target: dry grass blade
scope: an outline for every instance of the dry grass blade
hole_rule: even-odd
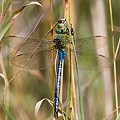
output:
[[[3,79],[5,84],[4,89],[3,89],[3,104],[4,104],[4,106],[7,108],[4,108],[2,107],[6,114],[5,115],[5,119],[7,119],[7,116],[9,116],[9,114],[7,114],[8,113],[7,111],[9,110],[9,84],[7,78],[5,77],[5,75],[3,75],[1,72],[0,75]],[[7,113],[6,113],[7,112]]]
[[[37,115],[40,108],[43,102],[46,101],[53,107],[53,102],[50,100],[46,98],[43,99],[38,102],[37,103],[35,107],[35,116],[37,120]]]
[[[118,54],[118,52],[120,45],[120,36],[119,38],[118,45],[117,46],[114,58],[115,61]]]
[[[39,5],[41,7],[43,6],[38,2],[31,2],[29,3],[28,4],[23,6],[18,9],[5,21],[1,27],[0,25],[0,41],[1,39],[0,44],[2,43],[2,38],[3,38],[5,34],[13,23],[14,21],[24,9],[30,5]]]
[[[12,15],[14,17],[14,19],[17,18],[17,17],[22,12],[23,9],[28,6],[30,5],[39,5],[40,7],[43,7],[40,3],[37,2],[31,2],[26,5],[18,9],[18,10],[13,13],[14,15]],[[43,14],[40,17],[36,24],[35,24],[34,28],[32,30],[23,42],[20,47],[18,48],[15,53],[16,54],[20,48],[26,41],[34,31],[38,25],[41,19],[43,17]],[[9,82],[11,82],[23,69],[22,68],[10,80]],[[27,64],[30,59],[28,59],[28,61],[23,66]],[[14,23],[12,22],[12,23]],[[36,49],[38,49],[36,48]],[[33,53],[35,53],[33,52]],[[14,16],[15,15],[15,16]],[[9,27],[10,27],[10,26]],[[38,46],[39,46],[39,45]],[[31,56],[32,57],[32,56]]]
[[[116,109],[116,115],[118,118],[118,92],[117,89],[118,91],[117,86],[117,82],[116,69],[116,61],[114,61],[114,77],[115,91],[115,95]],[[110,15],[111,29],[112,33],[114,31],[113,26],[113,20],[112,7],[112,0],[109,0],[109,5]],[[115,45],[114,34],[112,34],[112,44],[113,52],[113,56],[115,56]]]
[[[2,53],[0,50],[0,64],[2,72],[0,75],[4,80],[5,86],[4,85],[3,98],[3,102],[7,109],[9,109],[9,82],[8,81],[6,72],[4,63],[3,60]],[[5,114],[5,119],[7,119],[7,117]]]

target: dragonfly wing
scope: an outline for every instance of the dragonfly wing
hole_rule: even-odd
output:
[[[97,49],[103,47],[107,44],[108,40],[108,38],[104,36],[92,36],[90,37],[89,37],[78,39],[75,40],[76,48],[77,51],[82,51],[80,52],[86,51],[86,52],[90,50],[92,50],[92,51],[96,49],[97,47]]]
[[[43,49],[41,50],[46,49],[53,45],[53,41],[48,39],[36,38],[28,38],[26,39],[25,37],[15,36],[8,36],[4,38],[4,43],[8,45],[10,47],[15,49],[19,51],[26,52],[30,52],[34,51],[35,48],[38,47],[39,52],[41,49]],[[8,40],[5,39],[9,39],[9,42],[8,44],[7,42]]]
[[[113,62],[113,61],[106,57],[102,55],[98,54],[94,54],[80,53],[82,54],[77,54],[77,59],[79,67],[79,69],[85,69],[83,70],[87,69],[85,70],[89,69],[87,70],[94,69],[102,69],[110,66]]]
[[[48,51],[49,50],[44,51],[38,51],[33,54],[33,52],[29,52],[20,54],[17,55],[12,58],[12,63],[16,66],[21,68],[30,69],[34,69],[34,70],[36,69],[41,70],[51,66],[54,64],[54,57],[52,57],[56,55],[56,54],[55,50],[50,49],[52,50]]]
[[[15,36],[5,36],[3,39],[3,43],[9,47],[12,48],[17,49],[21,43],[25,40],[25,37]]]

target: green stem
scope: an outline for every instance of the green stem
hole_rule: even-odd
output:
[[[114,78],[115,90],[115,94],[116,108],[116,115],[118,118],[118,98],[117,85],[116,71],[116,62],[114,58]],[[112,15],[113,17],[112,12],[112,2],[113,1],[109,0],[109,4],[110,16],[111,28],[112,32],[112,34],[114,30],[113,29],[113,19]],[[115,47],[114,39],[114,35],[113,33],[112,36],[112,40],[113,54],[114,57],[115,53],[115,48],[114,45]]]
[[[79,74],[78,65],[76,53],[74,39],[73,41],[73,37],[71,37],[71,38],[73,45],[73,50],[75,54],[75,61],[76,69],[78,80],[78,84],[79,98],[80,108],[81,120],[84,120],[84,114],[83,101],[81,88],[80,75]]]

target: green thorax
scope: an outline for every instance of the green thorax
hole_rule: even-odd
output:
[[[68,31],[68,28],[66,26],[66,21],[62,21],[60,24],[59,22],[57,26],[56,27],[56,31],[55,29],[56,33],[56,34],[54,38],[54,41],[56,45],[56,48],[61,50],[65,50],[67,41],[68,41],[68,33],[67,35]]]

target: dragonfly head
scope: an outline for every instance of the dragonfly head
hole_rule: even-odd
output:
[[[56,33],[59,34],[65,34],[67,29],[66,24],[66,19],[61,18],[61,19],[58,20],[58,23],[56,27]]]
[[[58,23],[66,23],[66,19],[64,18],[60,18],[58,21]]]

